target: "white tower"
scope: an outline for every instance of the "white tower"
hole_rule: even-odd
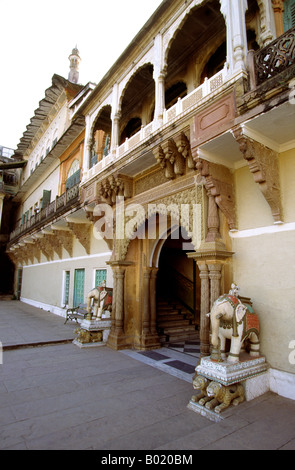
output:
[[[70,69],[68,77],[68,80],[73,83],[78,83],[79,77],[79,64],[81,60],[77,46],[72,50],[72,52],[69,57],[70,65]]]

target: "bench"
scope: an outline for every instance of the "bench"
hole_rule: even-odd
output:
[[[86,307],[86,304],[79,304],[78,307],[76,307],[68,308],[66,311],[66,318],[64,324],[66,324],[68,320],[74,321],[75,319],[76,323],[78,323],[78,319],[85,319],[88,314]]]

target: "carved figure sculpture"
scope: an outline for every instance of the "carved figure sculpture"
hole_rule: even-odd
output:
[[[89,292],[87,296],[87,311],[90,318],[95,318],[100,319],[105,308],[110,308],[111,302],[108,298],[109,296],[105,281],[104,280],[100,286],[96,287]],[[92,307],[93,309],[93,315],[92,312]]]
[[[249,339],[250,347],[249,352],[250,356],[259,356],[260,345],[259,338],[259,320],[257,315],[250,305],[242,303],[240,299],[234,295],[226,294],[217,299],[208,315],[211,321],[211,341],[214,351],[220,351],[221,358],[211,355],[211,360],[226,360],[225,346],[227,338],[231,340],[230,351],[227,358],[228,362],[234,363],[239,361],[240,353],[242,347],[246,339]],[[236,285],[234,289],[239,289]],[[233,293],[233,285],[231,291]]]
[[[208,397],[206,389],[210,383],[210,382],[207,378],[197,375],[193,378],[193,388],[196,390],[200,390],[200,394],[192,396],[192,401],[196,403],[198,403],[202,406],[206,404],[206,402],[212,399],[212,397]]]
[[[211,400],[206,403],[205,407],[211,411],[214,407],[214,412],[219,414],[226,409],[232,404],[232,405],[236,406],[241,403],[245,400],[243,384],[237,383],[229,386],[225,386],[217,382],[212,381],[207,388],[207,394],[210,399]]]

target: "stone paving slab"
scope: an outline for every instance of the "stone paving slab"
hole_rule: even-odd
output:
[[[167,366],[167,355],[172,360],[179,360],[191,365],[194,358],[173,351],[173,356],[167,349],[155,351],[165,357],[154,355],[154,363],[150,357],[134,351],[113,351],[105,346],[94,349],[81,349],[70,343],[38,347],[10,349],[3,352],[3,363],[0,367],[0,450],[97,450],[104,453],[124,451],[183,452],[199,450],[295,450],[295,402],[270,393],[232,409],[222,422],[215,423],[186,408],[194,392],[189,374],[179,371],[171,375]],[[63,325],[63,319],[36,309],[26,306],[13,301],[8,308],[0,302],[0,336],[3,332],[1,326],[6,321],[23,340],[26,332],[28,341],[62,340],[65,333],[69,337],[76,325]],[[35,321],[39,329],[33,329],[34,333],[29,333],[22,326],[33,325]],[[44,332],[37,333],[43,324]],[[4,320],[9,311],[11,318]]]

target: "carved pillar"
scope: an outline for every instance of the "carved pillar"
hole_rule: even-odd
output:
[[[111,152],[114,153],[119,144],[119,129],[120,117],[120,113],[118,112],[112,116],[112,123],[111,142]]]
[[[88,171],[90,167],[91,150],[92,144],[92,138],[90,134],[91,133],[89,116],[86,116],[86,121],[85,140],[86,144],[84,148],[83,163],[83,178],[86,176]]]
[[[201,288],[201,294],[200,317],[200,345],[201,357],[208,356],[210,355],[209,325],[209,319],[207,316],[210,310],[210,293],[209,272],[208,267],[205,261],[198,261],[197,264],[199,268],[200,272]]]
[[[246,70],[247,44],[246,24],[245,17],[246,11],[248,7],[247,0],[220,0],[221,7],[221,11],[225,19],[227,34],[227,59],[229,66],[230,73],[241,70]]]
[[[5,195],[6,194],[0,193],[0,228],[1,230],[2,215],[3,211],[3,207]]]
[[[161,34],[158,34],[154,40],[154,49],[155,53],[154,62],[154,73],[153,77],[155,82],[155,114],[154,119],[158,126],[161,126],[163,123],[163,116],[165,108],[165,74],[163,60],[163,39]]]
[[[209,261],[211,262],[208,262],[209,273],[210,285],[210,309],[211,309],[214,303],[220,295],[221,293],[221,273],[222,265],[221,263],[217,261],[218,262]]]
[[[155,119],[160,127],[163,123],[163,116],[165,108],[165,74],[164,72],[160,72],[157,76],[154,77],[155,81]]]
[[[151,334],[156,334],[157,336],[156,323],[157,310],[156,293],[156,284],[157,280],[158,268],[152,268],[151,272],[150,283],[150,328]]]
[[[143,336],[145,336],[149,334],[150,330],[150,280],[151,272],[149,268],[144,271],[144,275],[143,296],[143,303],[144,301],[143,309],[143,321],[142,328]]]
[[[141,343],[140,348],[145,349],[152,349],[160,347],[160,343],[157,331],[156,330],[156,282],[157,270],[146,268],[143,273],[143,305],[142,328],[142,332]]]
[[[284,32],[283,17],[284,5],[283,0],[272,0],[272,5],[274,13],[276,32],[277,37],[281,36]]]
[[[119,100],[119,88],[117,83],[113,85],[112,102],[112,113],[111,117],[112,121],[111,140],[111,146],[110,151],[111,153],[115,153],[117,148],[119,144],[119,125],[120,121]]]
[[[124,320],[124,287],[125,271],[125,267],[120,266],[116,268],[116,303],[115,301],[116,308],[115,327],[118,334],[122,334],[123,332]]]
[[[117,350],[125,348],[130,346],[127,341],[125,334],[124,327],[124,317],[125,289],[125,278],[126,268],[133,263],[128,262],[118,261],[111,261],[106,263],[111,266],[113,271],[113,277],[114,281],[113,292],[112,321],[111,330],[108,338],[107,345],[113,349]]]

